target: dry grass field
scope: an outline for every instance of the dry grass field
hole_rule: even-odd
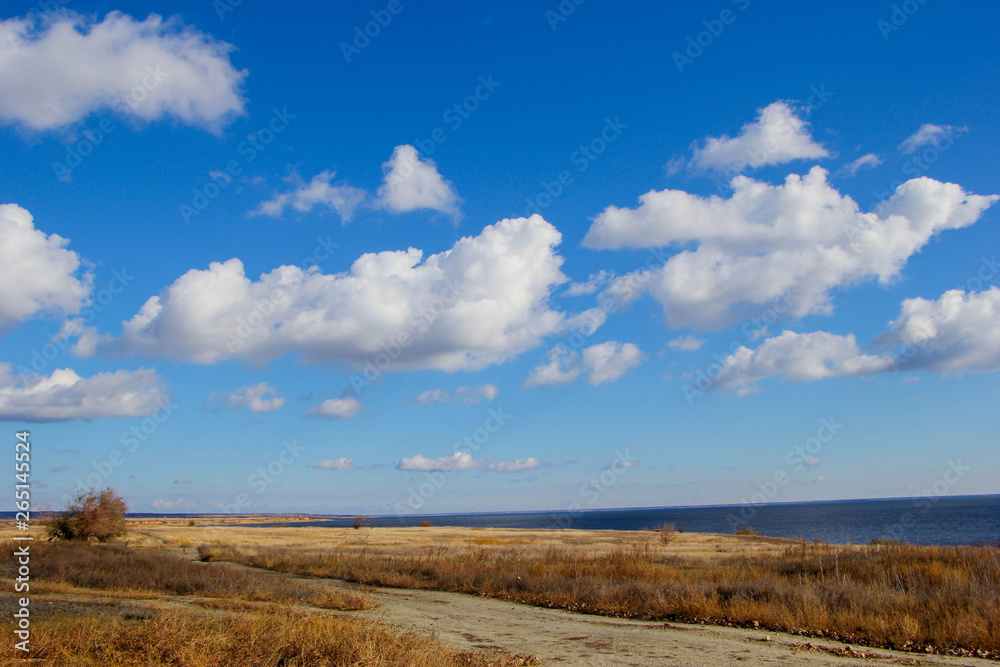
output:
[[[98,650],[86,638],[146,646],[164,661],[141,664],[241,664],[237,662],[194,662],[165,652],[150,639],[159,626],[204,645],[211,656],[254,645],[251,639],[267,623],[276,623],[285,648],[275,653],[282,661],[258,664],[530,664],[530,659],[509,655],[491,656],[426,649],[429,640],[358,620],[315,615],[321,609],[362,609],[372,605],[360,591],[320,586],[324,577],[369,585],[462,592],[528,604],[617,617],[761,628],[891,649],[988,658],[1000,658],[1000,549],[993,547],[919,547],[907,545],[829,545],[760,536],[676,533],[667,542],[655,531],[520,530],[437,527],[387,528],[262,527],[221,524],[206,519],[133,523],[123,545],[36,545],[34,567],[43,591],[100,594],[114,599],[198,597],[198,602],[186,610],[164,609],[149,617],[125,619],[107,614],[63,615],[38,624],[39,645],[52,652]],[[429,651],[428,657],[356,662],[373,632],[397,637],[390,650]],[[294,661],[331,652],[331,662]],[[206,637],[197,640],[196,623],[206,623]],[[229,569],[221,560],[254,568]],[[296,628],[304,623],[317,631],[304,634]],[[78,664],[140,664],[123,661]],[[0,540],[13,533],[2,528]]]

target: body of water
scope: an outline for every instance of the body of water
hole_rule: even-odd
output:
[[[763,535],[792,538],[821,539],[830,543],[867,543],[873,539],[886,538],[921,544],[951,545],[1000,542],[1000,495],[986,496],[859,500],[758,505],[619,509],[571,511],[382,516],[366,518],[367,525],[376,526],[416,526],[426,520],[437,526],[456,526],[494,528],[563,528],[601,530],[641,530],[654,528],[665,523],[672,523],[694,532],[732,533],[748,525]],[[350,527],[353,517],[330,516],[318,522],[270,524],[265,525]]]

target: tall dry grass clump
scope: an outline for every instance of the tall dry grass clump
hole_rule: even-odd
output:
[[[344,579],[377,585],[450,590],[613,616],[756,626],[890,648],[1000,657],[1000,549],[988,547],[924,547],[909,545],[888,545],[847,548],[804,542],[781,553],[733,556],[713,559],[676,556],[661,548],[637,547],[599,554],[572,549],[441,547],[418,553],[400,547],[342,547],[326,551],[272,547],[246,548],[215,546],[200,547],[204,559],[234,561],[273,570]]]

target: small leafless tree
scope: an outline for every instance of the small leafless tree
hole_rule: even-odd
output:
[[[668,544],[674,540],[678,532],[674,523],[663,523],[657,530],[660,540],[664,544]]]

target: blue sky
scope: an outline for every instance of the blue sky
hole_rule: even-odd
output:
[[[300,10],[244,3],[104,4],[68,0],[57,12],[39,4],[7,3],[0,30],[0,235],[0,422],[32,433],[35,502],[58,506],[80,485],[114,486],[136,511],[299,511],[372,514],[679,505],[1000,492],[992,413],[1000,388],[1000,290],[997,285],[1000,97],[993,3],[842,3],[830,8],[754,0],[675,6],[644,3],[353,3]]]

